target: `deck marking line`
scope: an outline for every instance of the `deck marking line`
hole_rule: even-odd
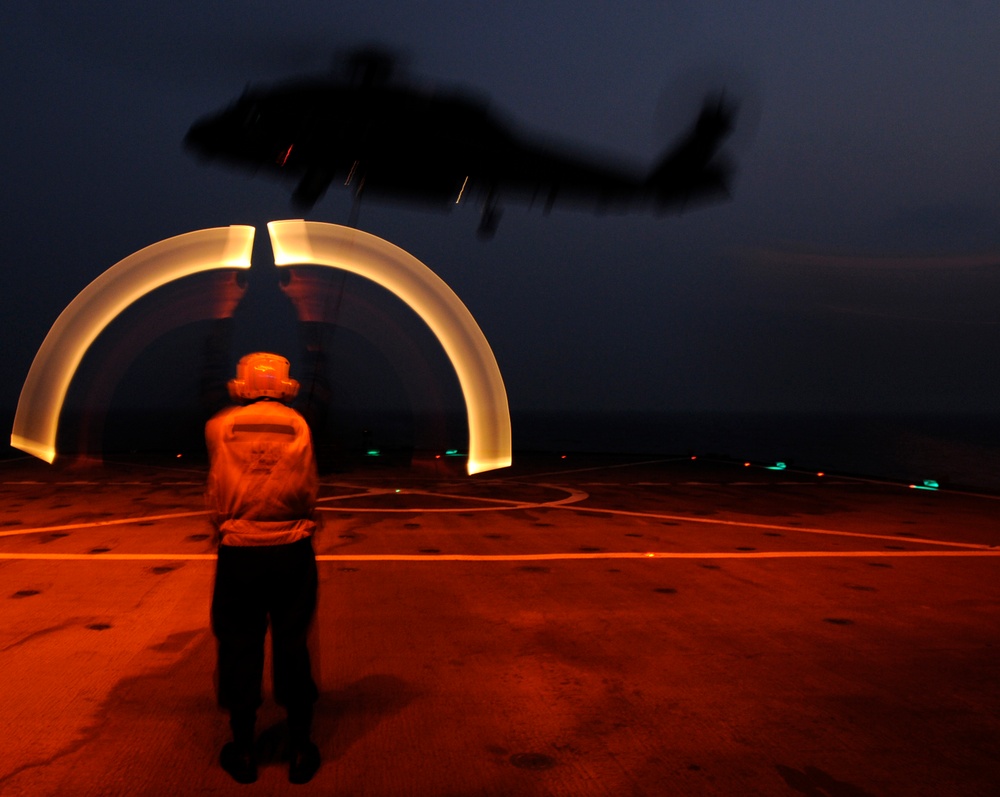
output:
[[[539,561],[562,560],[650,559],[739,559],[869,557],[983,557],[1000,556],[1000,551],[866,551],[832,552],[785,551],[781,552],[606,552],[487,555],[437,554],[336,555],[318,554],[317,561],[433,561],[437,560],[452,561]]]
[[[415,495],[464,501],[489,502],[492,506],[480,507],[400,508],[346,507],[317,506],[317,510],[331,512],[388,513],[441,513],[503,511],[526,509],[560,508],[583,501],[590,497],[588,493],[573,488],[547,484],[536,485],[567,493],[566,497],[546,502],[529,502],[471,496],[457,495],[418,490],[402,490],[400,495]],[[359,497],[353,496],[336,496],[321,500],[337,500],[341,498]],[[377,494],[393,494],[395,490],[384,490]]]
[[[568,487],[544,483],[535,485],[569,493],[565,498],[547,502],[516,502],[505,499],[495,499],[454,495],[415,490],[404,491],[404,495],[419,495],[457,500],[488,501],[498,505],[481,507],[421,508],[317,507],[317,511],[364,513],[446,513],[558,508],[579,512],[645,518],[721,526],[775,530],[791,533],[800,533],[893,541],[899,543],[932,545],[988,551],[997,548],[993,545],[947,541],[918,537],[906,537],[795,526],[727,520],[693,516],[611,509],[577,505],[591,496],[584,491]],[[94,528],[208,515],[208,510],[93,521],[85,523],[65,524],[0,531],[0,537],[20,536],[37,533]],[[371,493],[333,496],[327,500],[396,493],[388,488],[375,488]]]
[[[386,489],[364,493],[360,493],[319,498],[317,503],[395,494],[404,495],[419,495],[490,503],[497,505],[486,508],[497,510],[523,506],[524,502],[507,499],[486,498],[473,496],[454,495],[407,489],[398,491],[391,489]],[[383,510],[369,507],[318,507],[327,511],[388,511],[392,512],[405,511],[460,511],[453,508],[429,509],[423,509],[411,508],[407,509],[393,508]],[[476,509],[482,512],[482,507]]]
[[[156,515],[94,521],[82,523],[55,525],[12,530],[0,532],[0,537],[15,536],[46,532],[82,529],[131,524],[150,521],[168,520],[179,518],[209,515],[208,510]]]
[[[40,486],[45,485],[55,487],[70,487],[93,486],[109,487],[126,486],[161,487],[204,486],[204,481],[171,481],[167,482],[161,481],[67,481],[49,482],[23,480],[19,481],[1,481],[0,485],[9,486]]]
[[[92,554],[58,553],[14,553],[2,552],[0,556],[0,560],[48,560],[87,561],[105,560],[114,561],[164,561],[213,560],[217,559],[217,553],[205,554],[158,554],[96,553]]]
[[[892,535],[884,535],[856,532],[840,531],[818,528],[780,525],[706,518],[701,517],[621,510],[576,506],[569,506],[565,509],[578,512],[590,512],[632,517],[639,517],[715,525],[776,530],[792,533],[798,532],[825,535],[888,540],[899,543],[936,545],[988,550],[997,547],[986,544],[967,543],[936,540],[927,538]]]
[[[424,508],[371,508],[318,506],[316,511],[344,513],[383,513],[387,514],[400,513],[412,514],[417,513],[436,513],[491,512],[552,507],[554,504],[520,503],[513,503],[509,505],[480,507]]]
[[[341,500],[347,499],[364,498],[395,493],[395,490],[386,488],[370,488],[362,492],[357,492],[348,494],[322,497],[317,499],[317,503]]]
[[[412,562],[448,561],[453,562],[484,562],[641,559],[646,560],[691,559],[758,559],[807,558],[943,558],[966,557],[1000,557],[1000,551],[934,551],[848,551],[844,552],[824,551],[738,552],[616,552],[483,555],[461,554],[358,554],[349,555],[319,554],[315,558],[321,562],[375,562],[379,561]],[[206,561],[217,559],[217,554],[137,554],[9,553],[0,553],[0,560],[131,561]]]

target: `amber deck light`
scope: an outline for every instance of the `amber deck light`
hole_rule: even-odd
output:
[[[121,260],[84,288],[59,316],[46,336],[33,361],[19,398],[11,438],[11,446],[51,463],[56,457],[55,443],[60,412],[73,376],[86,351],[104,328],[120,313],[139,298],[169,282],[200,272],[226,268],[250,268],[254,231],[252,226],[234,226],[190,232],[155,243]]]
[[[506,393],[498,365],[488,342],[468,309],[444,281],[415,257],[385,240],[356,229],[333,224],[299,220],[272,221],[268,225],[276,266],[322,265],[347,271],[372,280],[400,298],[422,318],[441,344],[456,372],[466,405],[469,431],[469,455],[467,468],[469,475],[511,465],[511,427]]]

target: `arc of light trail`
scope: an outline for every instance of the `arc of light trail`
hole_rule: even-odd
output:
[[[60,412],[72,379],[86,351],[104,328],[119,314],[136,300],[167,283],[199,272],[227,268],[248,269],[250,265],[255,229],[250,226],[235,225],[227,227],[204,229],[169,238],[139,250],[109,268],[81,291],[59,316],[46,336],[33,361],[19,398],[11,438],[12,446],[51,463],[56,457],[55,445]]]
[[[466,405],[469,431],[469,456],[467,468],[469,474],[509,466],[512,462],[510,417],[506,393],[498,365],[486,339],[471,313],[447,284],[417,258],[383,239],[356,229],[333,224],[300,220],[271,221],[268,225],[276,266],[319,265],[340,269],[368,278],[393,293],[418,314],[438,339],[456,372]]]

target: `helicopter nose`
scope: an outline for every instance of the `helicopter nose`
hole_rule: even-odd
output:
[[[211,119],[203,119],[197,121],[190,127],[183,140],[184,147],[197,155],[208,156],[218,151],[220,143],[220,139],[217,122]]]

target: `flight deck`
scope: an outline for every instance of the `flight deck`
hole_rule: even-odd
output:
[[[315,541],[320,571],[319,608],[312,646],[321,694],[314,730],[324,763],[311,784],[292,786],[282,763],[283,713],[266,692],[258,724],[261,767],[258,783],[241,787],[218,766],[218,753],[230,730],[214,699],[215,650],[208,613],[215,556],[204,500],[205,469],[181,460],[54,464],[25,459],[0,462],[1,712],[10,731],[0,754],[0,793],[7,795],[209,794],[482,795],[988,795],[1000,780],[1000,507],[999,496],[691,458],[561,457],[517,456],[512,468],[466,477],[456,463],[432,460],[402,468],[366,462],[322,476],[320,532]]]

